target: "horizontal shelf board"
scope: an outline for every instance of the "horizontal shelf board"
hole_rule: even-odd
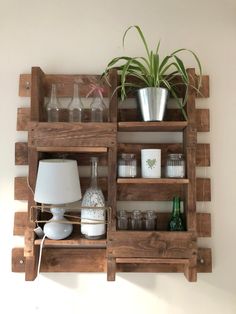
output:
[[[43,248],[43,251],[41,263],[40,272],[106,272],[107,268],[106,249],[87,249]],[[117,264],[117,272],[151,272],[155,273],[164,272],[171,273],[175,272],[182,273],[184,272],[184,264],[148,264],[129,263],[125,264]],[[197,272],[202,273],[207,273],[212,272],[212,262],[211,249],[207,248],[199,248],[197,254]],[[24,248],[13,248],[12,253],[12,272],[25,272],[25,265]]]
[[[198,132],[209,132],[210,130],[210,126],[209,109],[196,109],[196,127]],[[17,131],[28,131],[28,123],[30,120],[30,108],[26,107],[28,108],[18,108],[17,111]],[[119,109],[118,111],[119,113],[121,123],[122,122],[136,121],[140,120],[140,117],[138,117],[136,109]],[[170,121],[172,119],[177,121],[182,118],[179,114],[179,110],[171,109],[172,110],[167,110],[167,117]]]
[[[150,184],[188,184],[190,180],[186,179],[182,179],[164,178],[118,178],[117,181],[118,184],[143,184],[141,185]]]
[[[166,185],[159,185],[157,190],[156,185],[152,184],[151,185],[131,184],[118,184],[118,188],[117,192],[118,196],[118,200],[123,201],[169,201],[173,199],[173,196],[178,195],[182,198],[184,198],[184,185],[176,184],[169,184],[168,189],[167,190]],[[211,182],[209,178],[197,178],[196,182],[197,184],[197,201],[211,201]],[[28,194],[27,177],[16,177],[14,187],[14,196],[15,200],[28,200]],[[106,198],[107,190],[107,178],[103,177],[99,177],[99,183]],[[89,185],[90,178],[80,178],[82,189],[82,194]]]
[[[61,240],[54,240],[48,239],[46,238],[43,245],[45,246],[43,247],[72,247],[91,248],[106,248],[106,239],[93,240],[89,240],[84,238],[82,238],[81,234],[74,234],[69,237],[65,239]],[[40,245],[42,240],[40,239],[36,239],[35,241],[35,245]]]
[[[87,146],[80,147],[74,146],[76,147],[53,147],[49,146],[47,147],[37,147],[37,151],[42,152],[74,152],[91,153],[91,152],[98,153],[104,153],[108,151],[107,147],[85,147]]]
[[[77,154],[86,149],[86,152],[100,153],[99,156],[99,165],[107,166],[107,158],[106,154],[101,153],[107,151],[107,147],[49,147],[41,147],[40,150],[46,152],[51,151],[55,152],[55,154],[51,154],[51,158],[59,158],[61,153],[68,153],[65,158],[69,158],[77,160],[79,165],[89,165],[91,155]],[[182,144],[174,143],[155,143],[151,144],[131,143],[119,143],[118,146],[118,154],[123,153],[135,153],[139,164],[140,164],[140,155],[141,149],[148,148],[154,148],[161,149],[162,158],[161,159],[162,166],[164,166],[166,162],[167,155],[171,153],[182,153],[183,151]],[[210,144],[197,144],[196,155],[196,166],[210,166]],[[16,142],[15,145],[15,165],[28,165],[28,142]],[[47,158],[50,158],[48,155]],[[60,154],[56,154],[57,152]],[[75,154],[72,153],[75,152]]]
[[[130,264],[137,264],[135,263],[142,264],[180,264],[188,264],[190,260],[186,259],[173,259],[169,258],[169,259],[162,258],[156,259],[158,258],[116,258],[116,263],[119,264],[125,264],[123,263]]]
[[[118,122],[118,131],[127,132],[152,132],[159,131],[163,132],[182,131],[188,125],[187,121],[166,121],[150,122],[135,121],[131,122]]]
[[[200,237],[211,237],[211,214],[209,213],[197,213],[197,236]],[[23,236],[26,228],[27,222],[28,213],[26,212],[16,212],[14,218],[14,229],[13,233],[14,235]],[[159,231],[163,231],[167,230],[169,218],[170,218],[170,213],[158,212],[157,215],[157,227]],[[122,231],[117,231],[120,232],[124,232]],[[101,241],[105,241],[103,240],[98,240]]]
[[[67,147],[76,146],[81,146],[86,147],[91,146],[108,147],[116,145],[116,123],[70,123],[56,122],[52,123],[46,122],[31,122],[28,124],[29,130],[29,138],[28,145],[36,147],[46,147],[50,146],[55,147],[59,147],[63,146]]]
[[[80,85],[80,93],[81,97],[85,97],[90,90],[89,84],[94,83],[92,82],[100,81],[100,75],[95,74],[95,75],[80,74],[76,75],[60,74],[53,74],[55,75],[45,74],[45,96],[48,96],[50,93],[50,88],[52,83],[56,83],[58,87],[58,97],[71,97],[73,94],[73,82],[78,81]],[[19,82],[19,96],[24,97],[30,97],[31,91],[31,74],[21,74]],[[209,97],[209,75],[202,75],[202,85],[200,91],[200,93],[196,96],[200,98],[205,97]],[[103,85],[104,91],[103,93],[104,97],[108,97],[108,89],[106,84]],[[197,81],[197,75],[196,78]]]

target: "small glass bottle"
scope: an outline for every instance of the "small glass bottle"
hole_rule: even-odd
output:
[[[157,229],[156,228],[156,213],[152,210],[148,210],[145,214],[145,230],[149,230],[149,231]]]
[[[185,176],[185,162],[183,154],[169,154],[167,158],[166,164],[165,175],[168,178],[184,178]]]
[[[93,99],[90,106],[91,112],[91,121],[94,122],[104,122],[108,119],[106,119],[107,111],[106,106],[105,104],[100,90],[95,89],[93,93]]]
[[[98,239],[103,238],[106,232],[105,224],[106,214],[105,205],[105,201],[103,193],[101,189],[98,185],[97,179],[98,177],[97,171],[98,157],[91,157],[91,182],[89,187],[86,191],[82,199],[81,220],[81,233],[88,239]]]
[[[47,105],[46,104],[47,117],[47,121],[50,122],[59,122],[60,104],[57,97],[56,84],[53,83],[51,89],[51,93],[49,101]]]
[[[169,230],[172,231],[184,231],[184,223],[182,219],[182,215],[180,211],[180,198],[176,196],[176,197],[173,198],[173,206],[171,216],[169,223]]]
[[[121,154],[118,160],[118,176],[121,177],[136,177],[137,175],[137,162],[135,154],[128,154],[125,153]]]
[[[134,230],[142,230],[142,214],[140,210],[134,210],[131,215],[131,229]]]
[[[128,230],[128,215],[126,210],[120,210],[118,214],[117,220],[117,224],[118,230]]]
[[[69,122],[82,122],[84,119],[83,114],[84,116],[84,107],[79,95],[79,85],[76,83],[74,83],[73,96],[73,97],[68,107],[69,111]]]

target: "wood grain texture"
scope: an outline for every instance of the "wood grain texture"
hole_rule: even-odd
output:
[[[181,131],[187,126],[187,122],[185,121],[164,121],[152,122],[135,121],[131,122],[118,122],[118,131],[123,132],[157,132],[155,131],[162,132],[172,132]]]
[[[91,156],[99,152],[99,165],[107,166],[107,158],[106,154],[101,154],[107,152],[107,148],[103,147],[42,147],[38,149],[42,152],[48,153],[50,152],[53,154],[47,154],[47,158],[61,158],[62,153],[64,158],[68,158],[77,160],[79,165],[89,165],[89,161]],[[135,153],[138,161],[138,165],[140,166],[140,155],[141,149],[154,148],[161,149],[162,158],[161,159],[162,166],[164,166],[166,162],[167,155],[171,153],[183,153],[182,144],[171,143],[149,144],[131,143],[133,144],[118,144],[118,154],[123,153]],[[210,166],[210,144],[197,144],[196,157],[196,166],[202,167],[206,166]],[[15,165],[28,165],[28,143],[24,142],[16,142],[15,145]],[[86,156],[83,152],[89,153]]]
[[[105,81],[100,81],[100,75],[95,74],[90,75],[84,74],[75,75],[65,74],[45,74],[45,81],[44,85],[45,91],[45,95],[47,98],[50,94],[50,90],[52,83],[55,83],[57,86],[58,97],[73,97],[73,84],[78,82],[80,90],[80,96],[85,97],[89,93],[91,89],[90,84],[95,84],[99,83],[104,89],[103,95],[106,97],[108,96],[108,87]],[[21,74],[20,77],[19,92],[19,96],[24,97],[30,97],[30,91],[32,87],[31,80],[31,75],[27,74]]]
[[[93,254],[94,250],[85,250],[82,252],[77,249],[57,249],[43,249],[44,253],[41,265],[40,271],[43,272],[106,272],[107,268],[106,250],[97,250]],[[184,269],[184,264],[175,264],[171,263],[167,264],[153,264],[123,263],[116,265],[116,272],[133,272],[172,273],[174,272],[183,273]],[[208,273],[212,272],[212,260],[211,249],[207,248],[199,248],[197,257],[197,271],[200,273]],[[23,248],[13,248],[12,253],[12,272],[18,272],[20,273],[25,271],[25,261]],[[91,258],[93,261],[91,264]]]
[[[149,185],[133,184],[118,184],[118,189],[117,194],[118,200],[123,201],[168,201],[172,200],[174,195],[179,195],[182,199],[184,196],[184,190],[183,186],[179,185],[163,185],[165,184],[157,185],[153,184]],[[211,184],[209,178],[197,178],[197,201],[211,201],[211,190],[210,188]],[[28,200],[28,192],[27,181],[26,177],[15,177],[15,200]],[[106,197],[107,194],[107,182],[106,178],[99,178],[99,183]],[[89,178],[81,178],[82,194],[89,185]]]
[[[209,132],[210,130],[210,116],[209,109],[196,109],[196,123],[197,131],[200,132]],[[29,121],[30,113],[30,108],[18,108],[17,113],[17,131],[26,131],[28,130],[27,125]],[[118,121],[122,122],[138,121],[142,119],[137,115],[137,110],[135,109],[120,109],[118,110],[119,116]],[[172,110],[167,110],[167,120],[172,120],[176,121],[181,120],[179,110],[171,109]],[[89,121],[89,117],[85,118]]]
[[[46,96],[48,96],[50,92],[50,87],[52,83],[56,83],[58,87],[58,95],[61,97],[71,97],[73,94],[73,89],[72,87],[74,82],[77,82],[80,86],[80,93],[82,97],[85,97],[90,90],[89,85],[92,83],[101,83],[104,88],[104,94],[103,92],[104,97],[108,97],[108,91],[107,84],[103,81],[100,80],[100,75],[94,74],[90,75],[84,74],[77,74],[73,75],[63,74],[52,74],[54,75],[46,74],[45,77],[45,86]],[[32,86],[31,81],[31,74],[21,74],[19,84],[19,96],[24,97],[29,97]],[[209,97],[209,76],[203,74],[202,81],[202,86],[198,95],[199,98],[205,97]],[[179,91],[179,94],[182,94],[182,91]],[[196,75],[196,82],[198,78]],[[120,81],[120,76],[118,81]]]
[[[155,258],[191,258],[193,254],[196,254],[196,239],[193,233],[185,232],[155,232],[129,231],[118,231],[120,232],[110,233],[108,243],[110,242],[110,250],[113,257],[142,257],[146,258],[150,257]]]
[[[45,115],[44,108],[44,92],[45,76],[42,70],[38,67],[32,67],[31,78],[31,104],[30,117],[31,121],[44,121],[46,117]]]
[[[197,213],[197,237],[211,237],[211,213]],[[17,235],[21,236],[25,234],[24,233],[26,227],[28,212],[16,212],[14,218],[14,235]],[[77,233],[68,238],[68,244],[66,240],[64,240],[61,242],[56,241],[56,244],[60,243],[66,243],[66,245],[75,244],[83,245],[87,245],[91,246],[95,244],[98,245],[105,245],[105,240],[96,240],[92,241],[92,243],[88,240],[85,241],[85,238],[83,241],[79,240],[79,234]],[[168,227],[169,217],[170,219],[170,213],[158,212],[157,217],[157,227],[158,231],[166,231]],[[54,241],[50,241],[47,245],[54,245]],[[38,244],[40,242],[35,242]],[[45,241],[45,246],[47,243]]]
[[[59,122],[51,123],[45,122],[39,123],[29,122],[29,138],[28,145],[36,147],[53,147],[64,146],[68,147],[79,146],[86,146],[84,147],[93,146],[108,147],[116,145],[116,123],[67,123]]]

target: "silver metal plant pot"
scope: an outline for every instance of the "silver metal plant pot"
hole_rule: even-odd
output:
[[[151,87],[148,87],[140,89],[137,91],[138,95],[138,101],[141,111],[142,116],[144,121],[162,121],[164,117],[168,95],[168,90],[165,88]]]

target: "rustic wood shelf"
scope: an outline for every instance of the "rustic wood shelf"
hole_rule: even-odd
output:
[[[143,122],[135,121],[137,122],[118,122],[118,131],[123,132],[157,132],[155,131],[162,132],[178,132],[182,131],[187,127],[188,123],[187,121],[173,121]]]
[[[189,179],[181,178],[142,178],[118,178],[117,181],[118,184],[168,184],[187,184],[189,183]]]
[[[60,83],[58,97],[71,97],[73,93],[73,81],[78,79],[83,82],[81,89],[81,96],[85,96],[88,92],[90,80],[97,79],[98,75],[46,75],[39,67],[33,67],[31,74],[20,75],[19,95],[31,98],[31,108],[17,108],[17,131],[28,131],[28,143],[18,142],[15,146],[15,165],[29,165],[28,181],[26,177],[15,177],[15,200],[28,200],[28,212],[35,203],[29,185],[34,190],[39,160],[45,158],[59,158],[62,154],[65,158],[76,159],[79,166],[87,166],[90,156],[99,156],[100,165],[107,167],[108,177],[99,177],[99,185],[103,190],[109,209],[106,239],[90,240],[83,238],[80,233],[80,228],[77,224],[71,236],[62,240],[44,239],[40,272],[107,272],[107,279],[113,281],[117,272],[182,272],[189,281],[197,281],[197,272],[210,272],[212,267],[211,256],[211,249],[197,247],[197,237],[211,237],[211,215],[207,213],[197,213],[196,201],[211,201],[210,178],[196,178],[196,167],[210,167],[210,144],[197,143],[197,132],[208,132],[210,128],[209,109],[196,109],[195,99],[199,97],[209,97],[209,76],[203,76],[201,94],[196,94],[194,89],[189,89],[189,97],[186,107],[188,121],[184,121],[178,109],[167,109],[164,122],[141,122],[137,109],[122,109],[118,107],[118,96],[116,92],[119,79],[116,71],[110,71],[110,87],[104,82],[104,96],[109,98],[109,111],[106,122],[102,123],[83,122],[79,123],[64,122],[69,113],[63,111],[62,122],[45,122],[44,97],[49,95],[51,83]],[[186,224],[186,232],[167,232],[170,212],[157,212],[158,218],[157,231],[129,231],[117,230],[117,201],[171,201],[175,195],[179,195],[184,201]],[[166,158],[169,153],[184,153],[186,161],[186,178],[117,178],[117,155],[121,153],[135,153],[140,164],[140,151],[145,148],[159,148],[162,153],[162,167],[166,162]],[[42,220],[42,213],[31,221],[27,212],[15,212],[14,235],[25,235],[25,247],[12,249],[12,268],[14,272],[25,272],[25,280],[34,280],[37,275],[39,250],[42,240],[35,237],[36,220]],[[182,132],[183,138],[182,143],[118,143],[118,132]],[[82,194],[88,186],[89,178],[80,178]],[[196,83],[196,75],[194,69],[189,69],[188,74],[192,84]],[[90,117],[90,111],[85,110],[86,122]],[[181,87],[177,92],[179,96],[182,92]]]
[[[53,240],[45,238],[43,246],[47,247],[72,247],[91,248],[106,248],[106,239],[92,240],[86,239],[81,236],[81,234],[72,234],[71,236],[65,239],[61,240]],[[42,239],[36,239],[35,241],[35,245],[40,245],[42,241]]]

